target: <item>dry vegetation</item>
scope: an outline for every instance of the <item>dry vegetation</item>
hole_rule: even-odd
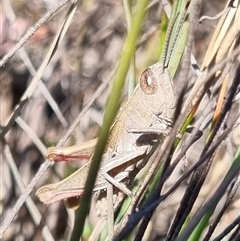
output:
[[[27,101],[15,122],[7,132],[2,137],[0,170],[1,182],[1,218],[7,217],[10,213],[20,194],[19,181],[13,173],[9,163],[12,159],[16,166],[22,180],[26,185],[30,182],[45,159],[46,148],[57,144],[68,130],[86,104],[92,97],[96,90],[104,83],[106,87],[98,96],[64,145],[68,146],[89,140],[97,136],[99,128],[102,124],[102,117],[109,90],[114,69],[118,61],[127,28],[125,14],[122,1],[118,0],[102,0],[98,1],[80,1],[76,12],[66,33],[53,58],[46,68],[42,77],[42,81]],[[37,30],[27,43],[20,49],[1,67],[0,96],[1,126],[5,125],[8,117],[12,114],[14,109],[42,62],[59,27],[66,15],[68,5],[60,10]],[[43,240],[41,230],[45,223],[55,240],[66,240],[69,235],[74,221],[73,212],[66,209],[62,201],[48,206],[41,204],[34,195],[35,188],[31,196],[43,219],[40,225],[35,225],[27,207],[23,206],[18,213],[17,217],[3,236],[3,240]],[[8,0],[0,4],[1,37],[0,41],[0,57],[10,53],[19,40],[27,31],[33,25],[49,11],[58,5],[60,1],[12,1]],[[233,130],[221,144],[216,153],[209,173],[195,204],[190,216],[194,214],[199,208],[216,190],[229,168],[240,143],[240,132],[235,125]],[[136,54],[137,77],[147,67],[159,59],[159,48],[160,24],[163,10],[158,1],[154,1],[151,7],[141,35],[140,44]],[[186,181],[165,201],[156,209],[149,226],[149,231],[144,240],[163,240],[174,216],[178,209],[181,198],[185,191],[188,181]],[[204,132],[203,137],[191,147],[187,154],[188,168],[197,160],[202,150],[209,131],[208,126],[217,101],[222,81],[210,88],[212,94],[204,97],[194,119],[195,124],[200,119],[204,112],[207,102],[213,104],[201,127]],[[219,20],[206,20],[195,26],[193,52],[199,66],[210,67],[216,62],[206,63],[205,55],[215,29]],[[50,168],[37,184],[37,188],[44,184],[61,180],[83,164],[78,162],[70,163],[58,163]],[[213,237],[220,233],[238,217],[240,208],[239,195],[239,187],[220,221]],[[224,9],[227,1],[203,1],[200,14],[214,16]],[[165,185],[164,190],[168,190],[182,174],[181,163]],[[228,83],[232,83],[239,63],[236,57],[236,61],[232,66]],[[240,240],[240,226],[238,222],[233,239],[228,236],[223,240]],[[231,116],[239,112],[239,100],[231,104]],[[94,226],[98,220],[94,208],[90,215],[90,223]],[[218,205],[211,220],[215,219],[225,200],[227,193]],[[127,86],[123,95],[127,97]],[[52,240],[49,235],[47,240]]]

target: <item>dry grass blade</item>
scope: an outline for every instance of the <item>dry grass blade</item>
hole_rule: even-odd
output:
[[[10,167],[13,174],[15,180],[18,185],[21,192],[24,192],[25,190],[25,186],[22,180],[22,178],[17,168],[11,153],[10,149],[8,145],[4,143],[3,152],[5,159]],[[26,203],[27,207],[36,226],[40,225],[41,221],[42,221],[42,217],[38,209],[33,200],[32,200],[30,196],[26,201]],[[45,240],[54,241],[54,239],[51,234],[47,226],[45,225],[43,225],[42,230],[42,235]]]
[[[53,98],[52,97],[46,86],[44,84],[42,80],[43,79],[41,79],[38,84],[40,86],[38,86],[42,93],[45,98],[53,110],[57,117],[64,127],[68,126],[67,125],[67,122],[63,115],[62,114],[57,104]],[[31,74],[32,76],[36,75],[36,71],[28,56],[23,46],[22,49],[19,50],[20,54],[21,57],[25,65]]]
[[[231,1],[232,2],[234,7],[229,8],[227,12],[220,19],[213,35],[204,59],[201,68],[204,69],[216,63],[226,56],[226,54],[229,50],[230,46],[234,45],[236,40],[236,37],[239,33],[239,26],[240,10],[239,1],[235,1],[229,0],[229,3],[227,3],[227,7]]]
[[[47,151],[45,146],[44,145],[33,130],[27,125],[21,117],[19,117],[16,119],[16,123],[25,131],[36,146],[40,152],[43,156],[46,156],[46,151]]]
[[[46,67],[53,56],[57,48],[65,34],[73,16],[76,10],[76,6],[77,2],[74,2],[69,11],[64,22],[54,40],[42,64],[38,70],[27,90],[25,92],[21,98],[21,103],[30,98],[38,84],[38,83],[42,76]],[[1,230],[0,237],[4,234],[7,229],[16,215],[20,208],[23,204],[31,192],[47,169],[50,165],[52,163],[48,162],[45,162],[39,170],[38,175],[35,176],[31,182],[27,187],[26,190],[21,196],[16,204],[12,210],[11,215],[8,216],[3,222],[1,226]],[[17,118],[17,117],[14,111],[4,127],[1,130],[1,135],[5,135],[13,123],[13,119]]]
[[[49,12],[42,18],[36,23],[34,27],[30,29],[18,43],[11,52],[10,52],[4,56],[0,62],[0,67],[3,67],[12,56],[23,46],[36,32],[46,21],[56,13],[70,1],[71,0],[67,0],[63,1],[54,9]]]
[[[239,186],[240,181],[240,177],[238,174],[238,178],[237,176],[236,181],[234,181],[232,186],[230,188],[228,192],[228,194],[224,204],[222,208],[217,216],[213,222],[203,240],[204,241],[206,241],[210,239],[213,234],[213,233],[221,219],[224,214],[227,210],[227,209],[233,200],[233,199],[236,194],[236,192]],[[226,237],[226,234],[225,235]]]
[[[43,75],[46,68],[52,58],[63,38],[65,34],[73,16],[75,11],[76,11],[76,6],[77,2],[74,2],[71,6],[66,16],[66,18],[59,30],[50,48],[37,72],[26,91],[24,93],[20,100],[20,103],[23,103],[31,97],[37,87],[40,80]],[[17,116],[15,112],[16,111],[14,111],[7,121],[5,125],[1,128],[0,136],[3,137],[9,130],[14,123],[14,119],[15,120]],[[18,110],[19,111],[21,111],[22,105],[20,108],[20,104],[14,108]]]

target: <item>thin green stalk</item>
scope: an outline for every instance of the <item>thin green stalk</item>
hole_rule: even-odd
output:
[[[106,111],[103,120],[103,125],[101,129],[95,151],[86,182],[83,194],[81,200],[80,207],[76,214],[76,218],[74,227],[71,238],[71,241],[75,241],[79,239],[82,233],[86,217],[89,211],[89,207],[93,189],[96,177],[100,166],[101,158],[104,152],[105,146],[109,133],[110,128],[115,118],[119,108],[119,102],[122,92],[129,67],[132,58],[134,54],[137,42],[142,28],[146,13],[146,8],[148,4],[149,0],[140,0],[137,6],[136,13],[133,18],[133,22],[131,26],[131,29],[128,33],[122,49],[122,53],[120,59],[113,87],[111,93],[107,102]]]
[[[128,74],[128,97],[130,98],[135,88],[136,84],[136,78],[135,61],[135,54],[134,54],[130,64],[130,68]],[[123,4],[126,17],[128,33],[130,31],[132,22],[132,12],[130,2],[129,0],[123,0]]]

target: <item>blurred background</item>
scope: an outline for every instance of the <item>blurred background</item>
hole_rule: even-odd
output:
[[[5,136],[5,140],[8,144],[13,158],[26,186],[34,176],[39,167],[46,159],[33,141],[31,133],[35,134],[46,147],[56,145],[66,132],[79,114],[82,109],[102,83],[108,81],[107,86],[95,101],[65,144],[67,146],[86,141],[96,137],[102,122],[102,117],[114,69],[117,64],[123,41],[127,31],[126,19],[122,1],[118,0],[107,0],[89,1],[80,1],[77,11],[65,36],[53,58],[44,72],[41,85],[36,89],[20,115],[21,119],[13,125],[9,132]],[[34,70],[38,69],[69,7],[64,7],[41,26],[20,51],[15,54],[0,70],[0,96],[1,126],[5,123],[23,94],[34,74]],[[6,0],[0,3],[0,54],[1,58],[12,50],[22,36],[40,19],[59,4],[59,1],[30,1]],[[136,55],[137,77],[146,68],[158,60],[159,54],[159,39],[161,35],[160,29],[163,19],[163,10],[159,1],[152,1],[147,19],[141,37]],[[66,210],[62,202],[47,206],[39,203],[33,192],[32,197],[35,201],[48,226],[56,240],[65,240],[71,225],[73,213]],[[1,216],[8,216],[20,193],[7,163],[1,154],[1,190],[0,194]],[[20,211],[17,218],[8,230],[3,240],[42,240],[40,229],[35,227],[27,210],[24,205]],[[206,20],[197,26],[194,36],[194,54],[200,66],[217,21]],[[70,163],[59,163],[53,166],[41,180],[37,187],[62,179],[81,166],[83,162],[74,162]],[[162,207],[161,216],[156,217],[155,236],[160,238],[164,234],[173,214],[169,213],[169,204],[172,212],[177,204],[174,197],[172,202],[168,203],[168,207]],[[227,1],[223,0],[203,1],[200,16],[205,15],[213,16],[222,11]],[[158,225],[158,220],[163,224],[164,219],[166,225]],[[124,97],[125,101],[127,97],[127,87]],[[231,219],[230,212],[227,218]],[[23,124],[27,122],[28,128]]]

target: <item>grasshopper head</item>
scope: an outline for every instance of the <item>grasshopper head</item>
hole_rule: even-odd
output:
[[[164,69],[161,63],[157,62],[157,63],[151,66],[144,71],[141,75],[139,81],[139,87],[142,94],[142,104],[144,104],[146,108],[145,109],[155,115],[159,118],[161,118],[169,120],[173,120],[176,106],[176,97],[173,82],[167,69]]]

